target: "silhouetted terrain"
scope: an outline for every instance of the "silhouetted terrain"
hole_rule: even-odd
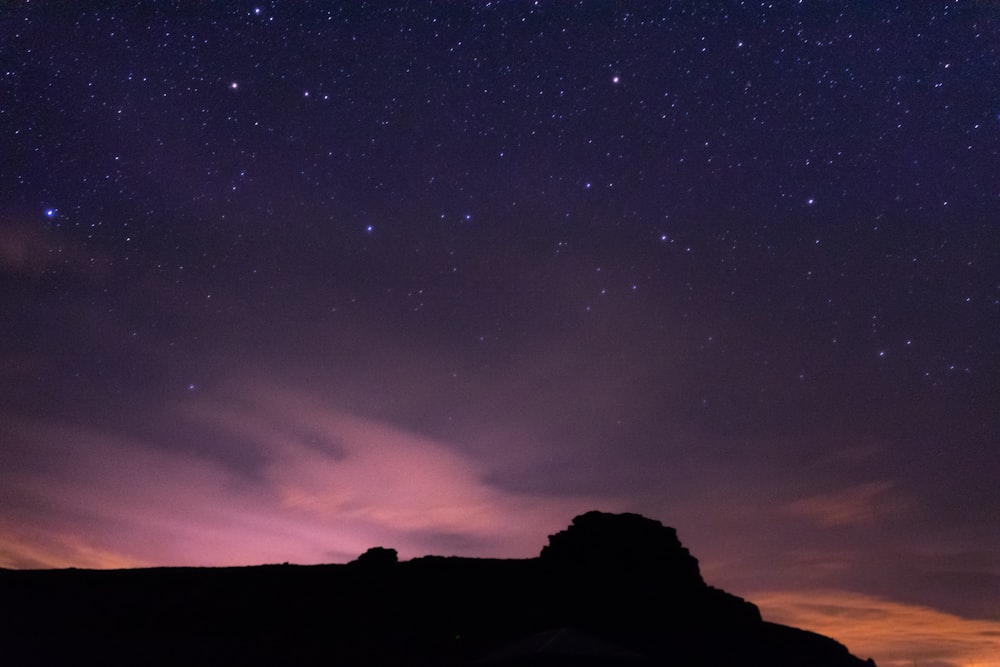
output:
[[[576,517],[568,529],[553,535],[537,559],[513,560],[425,557],[398,563],[393,549],[375,548],[348,565],[179,568],[109,571],[67,570],[41,571],[0,571],[0,664],[9,665],[510,665],[604,665],[868,667],[833,639],[762,621],[755,605],[703,583],[696,559],[680,544],[673,529],[639,515],[590,513]]]

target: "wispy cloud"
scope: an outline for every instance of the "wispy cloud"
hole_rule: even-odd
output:
[[[993,620],[968,619],[921,606],[904,604],[858,593],[827,591],[788,591],[754,592],[749,597],[760,607],[764,619],[811,630],[833,637],[846,645],[855,655],[874,658],[879,667],[1000,667],[1000,618]]]
[[[894,494],[894,483],[886,481],[878,481],[859,485],[831,493],[815,495],[795,500],[785,505],[783,510],[791,515],[812,520],[823,526],[833,526],[848,525],[872,521],[883,516],[903,511],[909,504],[906,499]]]
[[[537,554],[547,534],[564,526],[575,513],[594,506],[615,509],[597,498],[538,498],[489,486],[481,469],[455,447],[390,425],[347,414],[310,395],[250,383],[225,397],[204,396],[169,408],[160,426],[167,431],[178,420],[194,424],[193,434],[227,434],[231,441],[264,450],[262,461],[250,475],[245,468],[189,450],[164,447],[123,434],[23,422],[12,428],[7,471],[1,474],[9,500],[4,537],[0,542],[0,566],[65,566],[112,567],[146,564],[226,565],[284,561],[315,562],[345,561],[376,545],[396,547],[405,558],[465,546],[462,555],[520,557]],[[44,524],[52,534],[45,538],[31,529]]]

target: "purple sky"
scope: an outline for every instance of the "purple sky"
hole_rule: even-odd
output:
[[[939,2],[909,10],[888,5],[655,3],[613,8],[601,2],[358,5],[133,3],[119,12],[17,2],[0,9],[0,566],[13,568],[345,562],[377,544],[415,555],[532,556],[575,515],[591,509],[640,512],[676,528],[710,583],[758,602],[767,618],[828,633],[881,665],[1000,666],[1000,335],[1000,17],[987,4]]]

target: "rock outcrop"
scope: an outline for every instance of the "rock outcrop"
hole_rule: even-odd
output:
[[[674,529],[664,526],[661,522],[633,513],[613,514],[594,511],[575,517],[568,528],[549,537],[549,543],[541,551],[540,557],[543,562],[558,568],[573,569],[587,568],[596,571],[621,571],[672,579],[683,587],[704,586],[697,561],[682,545]]]

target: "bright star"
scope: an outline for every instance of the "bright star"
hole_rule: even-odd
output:
[[[47,208],[44,213],[46,217],[51,218],[55,217],[56,211],[56,209],[52,208]]]

